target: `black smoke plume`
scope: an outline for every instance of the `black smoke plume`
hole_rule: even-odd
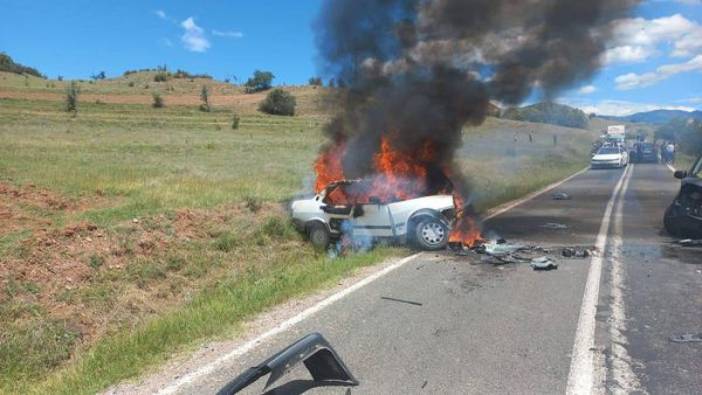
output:
[[[330,142],[323,151],[339,141],[348,142],[343,162],[344,174],[351,178],[372,176],[373,158],[380,148],[381,136],[390,137],[394,149],[411,152],[429,139],[437,151],[435,162],[428,165],[430,174],[435,174],[432,169],[448,170],[464,198],[468,196],[468,187],[454,163],[454,153],[460,145],[463,125],[480,125],[485,118],[493,100],[508,105],[517,105],[536,91],[547,100],[553,98],[563,89],[591,77],[600,65],[600,60],[615,20],[627,16],[638,0],[327,0],[315,25],[320,58],[327,75],[334,78],[342,88],[340,94],[341,111],[327,129]]]

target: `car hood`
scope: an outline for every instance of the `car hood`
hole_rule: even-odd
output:
[[[594,156],[593,155],[593,160],[619,160],[621,156],[621,154],[598,154]]]
[[[392,207],[397,207],[401,206],[405,207],[409,207],[413,209],[431,209],[439,211],[454,208],[454,200],[452,195],[433,195],[396,202],[388,204]]]

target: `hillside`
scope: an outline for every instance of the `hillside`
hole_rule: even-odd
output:
[[[4,52],[0,52],[0,71],[2,71],[17,74],[23,74],[30,75],[35,77],[44,78],[44,76],[36,69],[32,67],[25,66],[21,64],[14,62],[12,58]]]
[[[606,116],[606,118],[619,121],[638,123],[646,123],[660,125],[666,124],[673,120],[683,118],[690,118],[698,120],[702,120],[702,111],[695,111],[691,112],[680,110],[655,110],[652,111],[636,113],[628,116],[617,117],[613,116]]]
[[[581,128],[587,128],[588,124],[588,117],[584,112],[578,109],[564,105],[550,102],[543,102],[523,107],[508,109],[503,115],[504,118],[515,120],[552,124],[568,127]]]

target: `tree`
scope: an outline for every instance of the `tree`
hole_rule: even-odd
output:
[[[267,90],[271,88],[272,82],[275,77],[273,73],[266,71],[256,70],[251,78],[250,77],[244,85],[246,93],[254,93]]]
[[[76,116],[78,109],[78,98],[80,90],[77,84],[73,80],[68,87],[66,91],[65,108],[66,112],[71,112]]]
[[[201,89],[201,93],[200,95],[202,103],[199,107],[201,111],[205,112],[209,112],[210,111],[209,98],[209,93],[207,85],[203,85]]]
[[[266,98],[259,106],[259,110],[266,113],[276,115],[280,115],[293,116],[295,112],[296,100],[294,96],[288,92],[287,92],[282,89],[274,89],[268,94]]]
[[[314,86],[322,86],[323,84],[322,79],[319,77],[311,77],[308,81],[309,85]]]
[[[106,73],[103,71],[101,71],[97,74],[95,74],[91,75],[91,79],[95,80],[95,81],[99,80],[103,80],[106,79]]]

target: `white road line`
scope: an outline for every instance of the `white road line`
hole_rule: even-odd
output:
[[[666,164],[666,165],[673,173],[676,172],[676,168],[674,167],[670,164]]]
[[[601,252],[594,256],[591,261],[580,311],[573,348],[571,355],[571,363],[567,383],[566,394],[571,395],[579,394],[588,395],[594,392],[595,364],[594,351],[595,323],[596,308],[598,301],[602,266],[612,214],[616,200],[622,190],[625,179],[630,177],[633,166],[629,166],[623,173],[615,187],[607,204],[596,241],[596,249]]]
[[[562,180],[549,185],[537,191],[531,193],[519,199],[507,203],[489,210],[483,218],[484,221],[500,215],[508,211],[549,191],[554,189],[589,170],[589,166]]]
[[[160,395],[173,394],[184,386],[193,382],[198,378],[214,372],[219,367],[229,361],[246,353],[270,338],[285,331],[328,306],[370,283],[397,269],[421,255],[419,253],[403,259],[371,275],[327,298],[251,340],[223,355],[211,362],[190,373],[184,375],[156,393]],[[552,184],[523,198],[510,202],[489,211],[483,219],[489,219],[502,214],[557,187],[579,175],[587,171],[589,166],[582,170],[562,180]]]
[[[246,343],[221,356],[215,360],[205,365],[194,371],[183,376],[158,392],[161,395],[172,394],[179,390],[183,386],[193,382],[197,378],[214,372],[218,367],[231,360],[242,355],[251,350],[266,340],[289,329],[295,325],[328,306],[379,278],[395,270],[419,256],[419,253],[403,259],[363,279],[314,305]]]
[[[625,194],[631,179],[629,176],[623,185],[621,194],[617,203],[614,216],[614,227],[612,235],[611,252],[611,316],[609,330],[612,349],[609,358],[611,362],[612,376],[614,382],[618,388],[613,388],[610,392],[626,394],[634,392],[640,393],[642,390],[639,381],[632,368],[632,361],[627,350],[628,341],[625,334],[627,328],[626,317],[626,308],[624,300],[625,274],[621,257],[623,246],[623,208],[625,200]]]

